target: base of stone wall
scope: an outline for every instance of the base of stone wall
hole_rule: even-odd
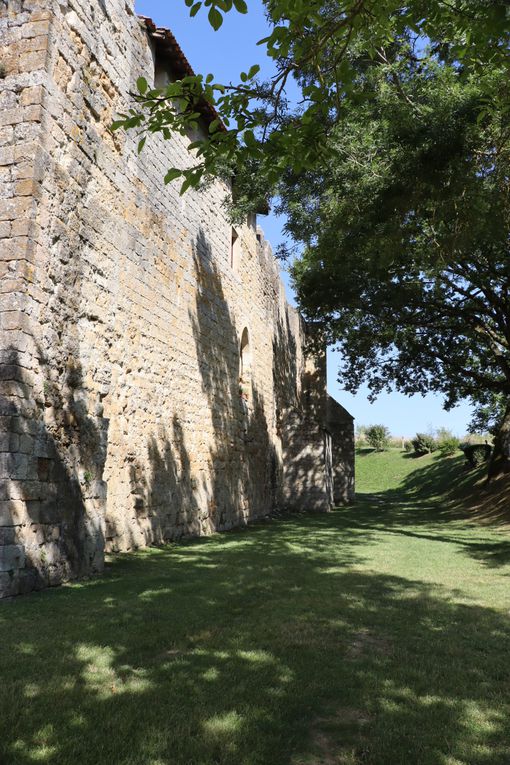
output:
[[[104,555],[100,556],[96,555],[92,562],[89,570],[75,573],[64,563],[49,566],[29,567],[0,572],[0,600],[7,600],[24,595],[69,583],[87,580],[100,575],[104,572]],[[171,537],[158,541],[154,541],[129,547],[119,548],[116,544],[114,539],[105,539],[106,555],[116,557],[129,552],[152,548],[159,549],[182,542],[211,536],[242,528],[269,520],[273,514],[268,512],[248,518],[240,517],[235,522],[230,520],[226,521],[216,528],[212,528],[205,532],[203,528],[178,528]],[[23,551],[23,546],[19,545],[20,550]]]
[[[52,566],[43,570],[35,568],[25,568],[21,570],[13,570],[0,573],[0,600],[27,594],[59,586],[68,582],[77,581],[101,574],[104,569],[104,559],[102,564],[96,563],[87,573],[83,572],[74,574],[65,566]]]
[[[70,540],[66,540],[60,529],[60,539],[32,544],[30,540],[21,540],[15,545],[0,545],[0,599],[13,597],[61,585],[66,582],[102,573],[104,566],[104,540],[102,536],[86,537],[81,540],[79,550],[73,547]]]

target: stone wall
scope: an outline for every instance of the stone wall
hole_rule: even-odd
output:
[[[152,80],[156,66],[165,66],[144,23],[135,16],[131,0],[0,0],[0,61],[3,71],[0,87],[0,595],[15,594],[102,570],[105,551],[121,551],[240,525],[282,506],[327,510],[333,501],[325,438],[327,414],[324,361],[305,353],[306,334],[302,319],[286,303],[276,264],[253,215],[237,232],[236,257],[232,265],[232,228],[222,204],[230,189],[221,181],[179,197],[178,184],[162,184],[167,167],[193,162],[181,136],[166,142],[154,135],[139,156],[135,135],[113,134],[107,129],[117,112],[126,110],[138,76]]]

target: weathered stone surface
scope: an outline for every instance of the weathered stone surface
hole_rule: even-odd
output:
[[[322,510],[352,495],[352,419],[327,403],[324,359],[305,354],[306,329],[298,313],[287,305],[277,265],[253,214],[234,232],[222,203],[231,190],[219,180],[203,192],[191,191],[180,198],[178,182],[165,186],[162,179],[168,167],[192,165],[185,138],[152,136],[139,156],[135,134],[110,133],[108,127],[115,115],[129,108],[134,81],[142,75],[149,79],[173,76],[164,52],[135,13],[132,0],[45,0],[41,3],[18,0],[15,13],[0,11],[0,43],[7,76],[0,80],[0,458],[0,524],[4,566],[17,565],[0,573],[0,594],[13,595],[102,570],[105,550],[121,551],[243,525],[280,507]]]
[[[8,545],[0,545],[0,572],[17,571],[15,570],[23,569],[25,565],[25,556],[24,547],[21,545],[6,544]]]

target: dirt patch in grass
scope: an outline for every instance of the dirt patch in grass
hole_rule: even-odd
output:
[[[381,656],[387,656],[391,654],[391,645],[388,640],[381,636],[373,634],[365,630],[360,630],[355,636],[353,641],[349,646],[346,653],[348,658],[353,659],[357,659],[363,657],[372,655]]]
[[[311,730],[311,749],[313,753],[308,759],[297,761],[296,765],[339,765],[361,765],[368,762],[369,749],[365,739],[364,730],[371,720],[370,716],[361,710],[347,707],[341,707],[331,716],[316,719]]]

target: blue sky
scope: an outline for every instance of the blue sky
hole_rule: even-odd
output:
[[[252,0],[248,3],[250,10],[245,17],[234,11],[226,15],[224,23],[217,33],[212,30],[203,11],[193,19],[189,19],[189,11],[183,0],[135,0],[137,13],[151,17],[158,26],[165,26],[171,29],[196,72],[213,73],[218,82],[236,81],[240,72],[245,71],[254,63],[261,64],[261,76],[271,76],[271,64],[265,59],[263,47],[257,47],[256,42],[266,35],[268,30],[260,0]],[[381,395],[373,405],[368,402],[366,390],[361,390],[354,396],[345,392],[337,380],[338,353],[328,352],[328,385],[330,393],[352,413],[358,424],[384,423],[394,435],[411,436],[417,432],[439,427],[447,427],[460,436],[464,434],[472,409],[464,403],[448,413],[443,410],[441,397],[435,395],[406,397],[396,393]],[[271,214],[259,221],[264,229],[266,236],[275,246],[282,241],[282,220]],[[288,280],[283,273],[290,300],[292,296]]]

